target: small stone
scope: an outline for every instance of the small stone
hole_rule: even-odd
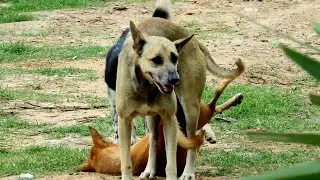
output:
[[[124,10],[127,10],[129,8],[125,6],[116,6],[112,8],[115,10],[122,11]]]
[[[21,174],[20,173],[19,179],[33,179],[33,175],[29,173],[23,174],[25,173]]]
[[[186,15],[192,15],[196,13],[193,12],[187,12]]]

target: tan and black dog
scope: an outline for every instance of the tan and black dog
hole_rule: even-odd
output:
[[[177,96],[183,109],[186,120],[186,127],[188,138],[194,137],[198,125],[197,121],[200,115],[200,105],[201,95],[204,89],[206,78],[206,69],[220,77],[231,79],[237,77],[242,73],[244,68],[241,60],[236,61],[237,69],[233,70],[227,70],[217,65],[213,60],[205,47],[201,44],[183,28],[165,19],[156,18],[152,18],[142,21],[137,27],[131,20],[130,25],[131,32],[127,36],[120,54],[117,74],[116,107],[119,123],[119,138],[122,180],[132,179],[132,165],[130,151],[131,123],[135,116],[146,116],[148,126],[150,133],[150,144],[148,162],[145,170],[140,176],[140,178],[153,178],[156,173],[156,153],[157,143],[156,122],[163,121],[163,127],[167,162],[166,167],[166,179],[177,179],[176,159],[177,145],[177,120],[175,114],[177,110],[177,105],[176,96]],[[195,179],[195,166],[196,150],[192,149],[187,152],[186,164],[181,179]]]
[[[106,140],[93,128],[89,126],[93,142],[90,155],[87,161],[77,167],[76,171],[96,172],[113,175],[121,175],[120,162],[119,146],[111,141]],[[229,84],[230,80],[224,80],[218,87],[214,99],[208,104],[201,104],[200,114],[198,122],[198,129],[201,130],[204,125],[210,123],[211,118],[217,113],[221,113],[233,106],[240,104],[243,98],[242,94],[237,94],[226,102],[218,106],[215,105],[217,101],[227,85]],[[200,147],[203,139],[200,134],[191,139],[187,139],[184,134],[186,131],[185,124],[180,124],[182,125],[181,129],[183,133],[179,130],[177,136],[178,141],[177,154],[177,170],[178,176],[182,174],[186,161],[187,149]],[[133,167],[133,175],[139,175],[145,168],[148,160],[149,148],[149,136],[145,136],[131,147],[131,153],[130,151]],[[161,122],[158,127],[157,134],[158,142],[156,167],[157,169],[156,176],[165,176],[164,168],[166,161],[165,144],[163,134],[163,125]],[[178,111],[176,115],[179,120],[184,121],[184,112],[178,109]]]

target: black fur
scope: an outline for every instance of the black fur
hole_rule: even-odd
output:
[[[115,91],[116,89],[116,79],[118,62],[118,58],[127,35],[130,31],[130,28],[127,28],[121,35],[119,39],[116,44],[112,46],[109,50],[107,54],[106,60],[105,71],[105,81],[109,87],[110,88]]]
[[[165,19],[169,19],[169,13],[167,11],[160,8],[158,8],[154,11],[153,16],[153,17],[157,17]]]

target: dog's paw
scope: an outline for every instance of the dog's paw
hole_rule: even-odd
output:
[[[196,178],[195,179],[195,174],[182,174],[182,176],[178,179],[181,180],[195,180]]]
[[[205,132],[204,133],[205,138],[209,143],[214,144],[217,142],[217,139],[213,131],[212,130],[211,126],[209,125],[211,124],[207,124],[201,129]]]
[[[144,173],[143,171],[139,177],[139,179],[156,179],[155,176],[155,171],[151,171],[145,170]]]
[[[132,175],[122,175],[121,180],[133,180],[134,179]]]
[[[207,136],[205,137],[207,141],[211,144],[213,144],[217,143],[217,139],[215,137]]]
[[[243,95],[240,93],[238,94],[236,94],[235,97],[236,97],[233,103],[231,104],[234,106],[241,104],[243,99]]]

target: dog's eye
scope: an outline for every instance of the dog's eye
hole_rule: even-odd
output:
[[[154,63],[159,65],[163,63],[163,59],[159,56],[157,56],[151,59],[153,62]]]
[[[178,59],[178,56],[175,54],[171,52],[171,60],[174,64],[177,63]]]

